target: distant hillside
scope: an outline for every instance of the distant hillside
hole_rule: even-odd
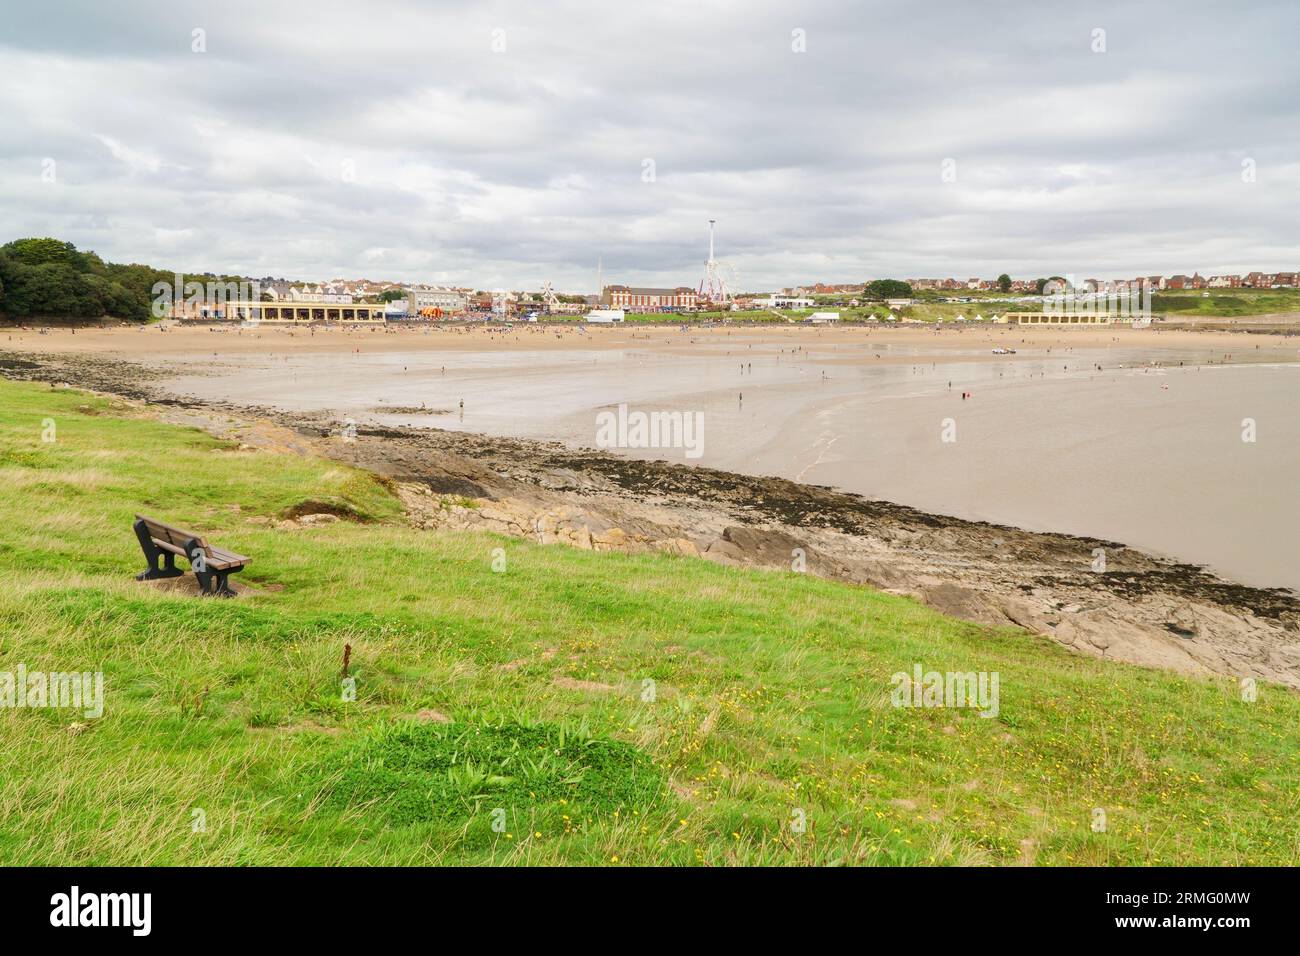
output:
[[[1176,314],[1178,318],[1194,318],[1202,316],[1232,317],[1300,312],[1300,289],[1290,288],[1266,289],[1237,288],[1199,291],[1187,290],[1160,292],[1153,295],[1153,308],[1156,312]]]

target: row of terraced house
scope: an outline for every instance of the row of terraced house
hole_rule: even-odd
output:
[[[1197,273],[1189,276],[1185,274],[1140,276],[1133,279],[1113,280],[1086,279],[1077,282],[1076,287],[1082,290],[1100,291],[1120,286],[1148,286],[1154,290],[1194,290],[1224,288],[1245,288],[1260,289],[1300,287],[1300,272],[1282,272],[1272,273],[1253,271],[1243,275],[1217,275],[1204,277]],[[917,290],[954,291],[994,291],[998,289],[997,281],[992,279],[969,278],[965,280],[920,278],[906,280]],[[1012,279],[1010,291],[1022,293],[1036,293],[1039,280]]]

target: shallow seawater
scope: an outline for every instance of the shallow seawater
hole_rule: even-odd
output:
[[[800,351],[740,343],[687,350],[519,351],[297,354],[271,362],[253,355],[225,359],[209,375],[173,380],[171,388],[193,396],[301,410],[332,410],[341,417],[563,441],[575,446],[596,446],[600,414],[626,402],[630,411],[675,411],[702,416],[700,456],[688,458],[684,448],[623,449],[623,453],[821,484],[966,518],[1111,539],[1211,568],[1246,584],[1300,588],[1300,364],[1196,365],[1214,357],[1207,351],[1143,348],[1027,349],[1019,356],[995,356],[973,347],[955,362],[922,346],[821,347]],[[1152,361],[1185,365],[1151,368]]]

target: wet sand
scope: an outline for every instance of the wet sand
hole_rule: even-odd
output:
[[[99,353],[185,372],[159,381],[167,390],[199,400],[274,407],[390,426],[412,425],[563,442],[573,448],[596,445],[596,414],[626,402],[631,409],[702,412],[705,429],[701,457],[688,459],[684,449],[622,449],[619,453],[824,485],[961,518],[1117,540],[1183,561],[1203,564],[1228,577],[1257,587],[1300,587],[1300,510],[1292,501],[1300,480],[1300,378],[1296,338],[1200,331],[967,329],[752,327],[702,329],[517,327],[509,332],[449,327],[401,331],[209,330],[203,328],[26,333],[6,348]],[[1244,419],[1255,421],[1255,441],[1242,441]],[[1015,347],[1017,355],[993,356],[992,347]]]
[[[862,348],[876,343],[904,349],[927,346],[961,361],[961,351],[997,346],[1038,348],[1136,346],[1174,349],[1208,358],[1231,352],[1239,360],[1257,349],[1295,360],[1300,356],[1300,335],[1230,333],[1214,330],[1101,328],[1065,331],[984,324],[946,327],[940,332],[925,324],[872,328],[854,326],[822,327],[777,324],[721,326],[680,331],[677,325],[578,326],[553,324],[517,324],[509,331],[493,326],[392,324],[386,328],[306,329],[266,326],[259,329],[167,323],[145,327],[121,325],[81,327],[51,326],[42,335],[37,327],[0,326],[0,347],[11,350],[66,351],[136,355],[151,353],[199,357],[237,353],[269,354],[419,351],[545,351],[577,348],[596,351],[645,348],[689,351],[695,345],[777,352],[782,348],[824,346]],[[875,357],[871,361],[900,362],[906,353]],[[845,356],[845,361],[867,361],[867,355]]]

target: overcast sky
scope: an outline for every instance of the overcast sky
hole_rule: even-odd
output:
[[[340,276],[532,289],[551,279],[559,290],[594,291],[598,256],[606,283],[699,285],[707,252],[707,219],[716,218],[718,251],[748,290],[889,276],[1091,276],[1300,269],[1300,3],[856,2],[398,2],[57,2],[7,3],[0,32],[0,241],[27,235],[57,235],[114,261],[140,261],[166,268],[317,279]]]

